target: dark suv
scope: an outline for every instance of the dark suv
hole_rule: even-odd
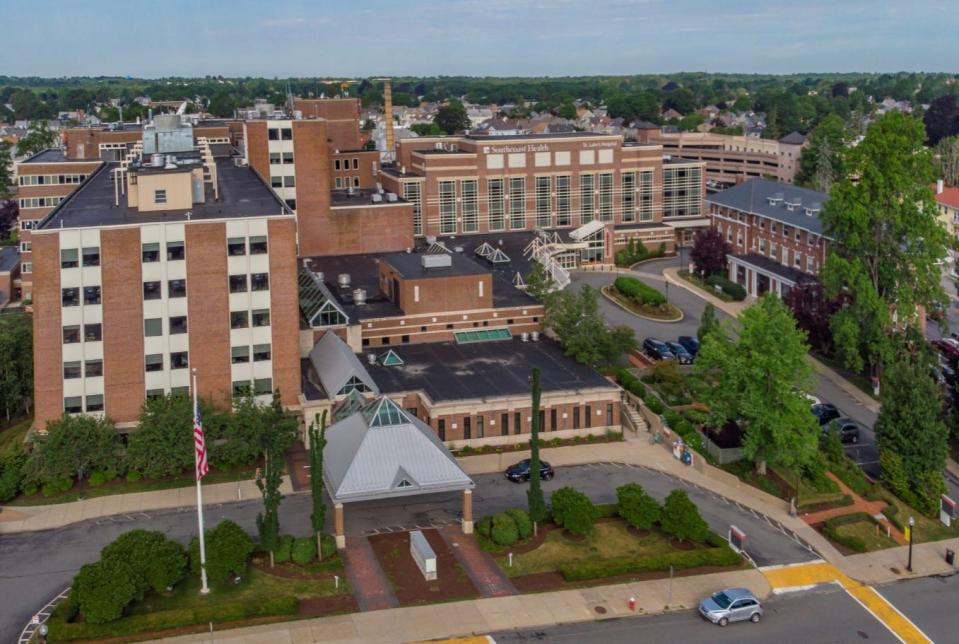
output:
[[[643,343],[642,348],[644,353],[655,360],[667,360],[672,359],[675,357],[665,343],[657,339],[651,338],[646,338]]]
[[[817,419],[820,425],[823,426],[836,419],[840,418],[840,413],[836,406],[830,403],[820,403],[811,405],[811,412]]]
[[[526,459],[507,468],[505,475],[510,481],[517,482],[524,482],[530,480],[530,459]],[[548,462],[540,461],[540,478],[547,481],[553,478],[554,474],[554,470]]]

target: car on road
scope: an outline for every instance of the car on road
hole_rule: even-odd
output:
[[[959,339],[948,337],[931,341],[931,344],[944,356],[953,361],[959,360]]]
[[[699,606],[700,615],[705,619],[720,626],[725,626],[730,622],[747,620],[757,623],[761,620],[764,611],[762,603],[746,588],[733,588],[718,592],[703,600]]]
[[[700,343],[696,337],[688,336],[678,336],[677,342],[684,347],[689,354],[695,359],[698,354]]]
[[[827,432],[832,425],[836,426],[839,432],[840,439],[842,443],[858,443],[860,438],[860,425],[854,420],[850,418],[842,417],[822,426],[823,432]]]
[[[830,403],[820,403],[811,405],[811,412],[817,419],[820,425],[823,426],[834,420],[838,419],[841,415],[837,407]]]
[[[693,356],[680,344],[677,342],[666,341],[665,344],[680,364],[692,364],[693,360]]]
[[[644,354],[655,360],[669,360],[675,357],[666,344],[658,339],[652,338],[646,338],[643,342],[642,349]]]
[[[505,471],[505,475],[510,481],[517,482],[525,482],[530,480],[530,459],[526,459],[511,466]],[[555,473],[553,468],[548,462],[540,461],[540,478],[547,481],[552,479]]]

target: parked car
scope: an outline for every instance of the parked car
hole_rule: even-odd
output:
[[[833,424],[837,426],[839,433],[840,439],[842,443],[858,443],[860,436],[860,426],[856,421],[850,418],[842,417],[822,426],[824,432],[828,431]]]
[[[959,340],[951,337],[932,340],[931,344],[943,355],[953,361],[959,360]]]
[[[643,343],[642,348],[644,353],[651,358],[655,360],[667,360],[672,359],[675,357],[665,343],[655,338],[646,338]]]
[[[758,623],[762,617],[764,611],[762,603],[746,588],[734,588],[720,591],[705,599],[699,604],[699,611],[701,616],[714,624],[725,626],[730,622],[747,620]]]
[[[809,401],[810,405],[817,405],[823,402],[817,397],[813,395],[806,392],[799,392]]]
[[[679,344],[683,346],[690,355],[695,359],[698,354],[700,343],[696,337],[688,336],[679,336],[677,340]]]
[[[820,403],[811,405],[811,412],[817,419],[820,425],[825,425],[834,420],[838,419],[841,415],[837,407],[830,403]]]
[[[514,482],[527,482],[530,478],[530,459],[526,459],[509,467],[505,472],[506,478]],[[548,462],[540,461],[540,478],[547,481],[553,478],[555,473],[553,468]]]
[[[691,364],[693,361],[693,357],[680,343],[668,341],[665,344],[680,364]]]

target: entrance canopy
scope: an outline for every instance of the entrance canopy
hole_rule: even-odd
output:
[[[327,445],[324,450],[324,480],[333,503],[341,503],[473,489],[474,484],[431,428],[386,397],[379,397],[369,402],[358,411],[329,427],[326,432]]]

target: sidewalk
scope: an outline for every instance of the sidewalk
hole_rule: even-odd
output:
[[[74,523],[119,514],[133,514],[196,505],[196,488],[192,484],[184,487],[146,492],[103,496],[85,500],[40,506],[5,506],[0,509],[0,534],[59,528]],[[203,500],[206,505],[262,498],[253,480],[203,485]],[[294,492],[289,477],[284,475],[280,488],[283,495]]]
[[[183,636],[164,640],[170,642],[268,644],[286,644],[310,642],[336,642],[340,644],[389,644],[483,634],[514,628],[528,628],[689,609],[695,607],[708,591],[731,587],[747,587],[760,599],[770,595],[770,587],[762,573],[755,569],[706,575],[657,580],[534,594],[479,599],[460,602],[385,610],[259,626],[220,632]],[[629,597],[636,597],[636,612],[628,610]]]

